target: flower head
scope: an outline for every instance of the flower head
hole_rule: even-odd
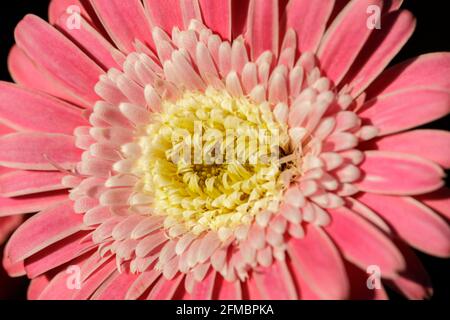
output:
[[[0,136],[0,165],[15,170],[0,177],[2,211],[11,214],[40,211],[20,226],[6,246],[4,264],[11,275],[28,275],[32,280],[29,298],[94,299],[246,298],[255,299],[305,299],[386,298],[381,282],[398,288],[409,298],[424,298],[431,293],[428,280],[410,246],[436,256],[450,256],[447,196],[442,196],[444,168],[448,168],[449,134],[441,131],[410,129],[448,114],[450,106],[448,75],[450,55],[446,53],[425,55],[382,72],[414,31],[415,21],[409,12],[399,9],[401,1],[352,0],[343,7],[334,1],[290,0],[286,6],[275,0],[242,2],[198,0],[166,1],[96,0],[84,8],[78,1],[51,1],[51,25],[34,16],[26,16],[16,28],[16,45],[10,55],[10,70],[18,85],[1,83],[0,121],[17,132]],[[381,30],[368,27],[368,7],[379,8]],[[371,290],[365,273],[375,268],[380,275],[376,290]],[[70,284],[72,265],[79,274],[76,290]],[[76,4],[81,11],[63,12],[68,4]]]

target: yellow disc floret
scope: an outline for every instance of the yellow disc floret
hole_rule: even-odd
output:
[[[263,210],[277,210],[284,186],[280,175],[283,169],[281,158],[288,152],[289,140],[286,127],[276,120],[268,104],[257,104],[245,97],[236,98],[223,91],[208,88],[205,92],[187,92],[175,102],[163,101],[161,113],[154,114],[153,122],[145,128],[145,133],[138,141],[142,151],[141,156],[135,166],[136,175],[142,177],[139,186],[141,192],[152,197],[153,210],[156,214],[170,217],[171,221],[183,224],[187,229],[196,234],[208,230],[231,229],[251,222],[257,214]]]

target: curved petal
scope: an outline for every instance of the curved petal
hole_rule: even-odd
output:
[[[0,175],[0,197],[14,197],[45,192],[66,189],[62,184],[62,178],[67,174],[58,172],[20,171],[15,171]]]
[[[380,216],[391,225],[398,235],[409,244],[417,249],[432,255],[442,257],[450,257],[450,228],[447,223],[430,209],[418,201],[410,197],[386,196],[367,193],[363,193],[356,197],[360,201],[372,209]]]
[[[98,98],[94,90],[95,85],[98,81],[99,77],[103,72],[101,68],[94,62],[73,43],[54,28],[43,20],[33,15],[27,15],[17,26],[15,32],[15,38],[18,45],[30,58],[48,71],[53,77],[59,81],[73,93],[81,98],[88,103],[93,104]]]
[[[371,265],[377,265],[380,269],[383,276],[388,278],[395,277],[396,273],[405,268],[405,262],[400,252],[388,237],[377,228],[347,208],[343,207],[337,209],[328,209],[332,219],[331,223],[325,230],[340,249],[344,257],[348,260],[364,270]]]
[[[221,300],[242,300],[242,290],[240,281],[238,281],[230,282],[225,280],[219,275],[217,275],[216,285],[216,289],[214,290],[218,292],[214,295],[214,299]]]
[[[382,194],[405,195],[415,195],[433,191],[440,188],[443,184],[444,171],[436,164],[428,160],[416,156],[400,153],[381,151],[366,151],[364,161],[359,165],[363,173],[362,179],[354,184],[362,191]]]
[[[445,168],[450,168],[450,132],[439,130],[433,130],[426,129],[422,130],[415,130],[388,136],[372,141],[368,145],[368,149],[376,149],[386,151],[405,153],[416,155],[435,162]]]
[[[13,230],[23,221],[23,217],[19,215],[12,215],[14,216],[10,216],[0,217],[0,246],[4,242]]]
[[[307,0],[290,0],[286,12],[286,20],[287,28],[291,28],[297,32],[298,49],[301,53],[308,52],[315,52],[325,31],[326,25],[334,6],[335,1],[333,0],[313,1]]]
[[[116,68],[121,69],[121,67],[114,59],[112,54],[115,49],[111,43],[107,40],[87,21],[82,17],[80,17],[80,28],[72,28],[67,22],[70,17],[70,14],[64,13],[59,17],[55,23],[55,25],[85,53],[94,61],[106,71],[111,68]]]
[[[57,80],[56,80],[50,75],[48,71],[39,66],[26,55],[25,52],[16,45],[14,45],[10,51],[8,58],[8,69],[15,82],[25,87],[43,92],[71,103],[86,108],[90,107],[90,105],[74,95]]]
[[[35,195],[30,195],[13,198],[4,197],[0,197],[0,216],[6,216],[27,213],[31,213],[46,209],[57,204],[67,200],[68,196],[67,192],[65,191],[63,192],[54,192],[42,193]]]
[[[349,294],[350,287],[342,259],[338,251],[332,242],[322,230],[311,225],[305,229],[306,234],[304,238],[300,239],[291,239],[288,251],[294,267],[298,270],[309,286],[323,299],[345,299]]]
[[[111,38],[120,50],[124,52],[129,53],[135,50],[133,44],[136,39],[154,48],[150,23],[146,15],[141,1],[137,0],[130,0],[126,1],[118,0],[91,0],[92,5],[97,14],[108,33]]]
[[[57,170],[55,164],[65,169],[72,169],[81,158],[82,150],[78,149],[74,146],[75,142],[73,136],[58,134],[33,133],[25,132],[23,133],[14,133],[6,135],[0,137],[0,165],[12,168],[30,170],[41,170],[52,171]]]
[[[48,11],[49,21],[52,24],[54,24],[62,14],[68,10],[71,6],[75,6],[79,9],[79,13],[83,16],[89,19],[89,15],[82,4],[80,0],[51,0],[50,2]]]
[[[366,91],[367,95],[367,99],[371,99],[377,96],[384,95],[401,90],[417,88],[434,88],[449,92],[450,88],[450,77],[447,76],[450,72],[450,53],[446,52],[435,53],[425,54],[396,65],[384,71]]]
[[[0,82],[0,122],[1,122],[19,131],[36,131],[52,133],[57,133],[72,134],[75,128],[87,124],[87,120],[83,116],[81,110],[69,104],[49,96],[23,89],[13,84],[5,82]]]
[[[70,200],[49,209],[40,212],[29,219],[18,228],[11,237],[8,243],[9,249],[7,256],[13,263],[27,258],[55,243],[81,230],[83,226],[83,222],[82,215],[75,214],[73,210],[73,204]]]
[[[429,207],[441,214],[449,220],[450,220],[450,188],[444,187],[432,193],[428,193],[423,195],[416,196],[416,198]]]
[[[276,260],[271,266],[263,269],[259,272],[253,272],[252,276],[254,277],[257,288],[263,299],[274,300],[297,299],[297,294],[291,274],[285,262]]]
[[[204,23],[208,27],[215,33],[219,34],[223,40],[232,40],[231,35],[232,9],[231,11],[232,0],[224,0],[213,2],[209,0],[201,0],[199,1]]]
[[[327,77],[334,81],[337,86],[350,68],[360,51],[371,34],[371,30],[367,27],[367,7],[374,5],[383,8],[383,1],[379,0],[352,0],[340,13],[333,22],[325,34],[319,47],[317,56],[321,64],[322,70],[326,73]]]
[[[450,112],[450,94],[449,90],[420,88],[397,91],[386,95],[379,96],[365,103],[359,113],[360,117],[367,120],[372,125],[379,129],[379,135],[385,135],[395,133],[416,127],[430,122],[440,118],[446,115]]]
[[[433,292],[431,281],[419,258],[416,255],[407,245],[398,241],[396,244],[401,251],[406,261],[407,268],[402,272],[396,278],[388,280],[388,284],[392,286],[403,294],[409,299],[417,300],[420,299],[427,299],[432,296]]]
[[[171,34],[173,28],[177,27],[182,30],[183,26],[183,18],[181,13],[180,0],[144,0],[145,8],[151,21],[153,27],[157,26],[164,30],[166,33]]]
[[[264,51],[269,50],[277,55],[279,48],[279,8],[277,0],[257,1],[259,0],[250,0],[247,23],[247,28],[245,37],[250,46],[253,59],[257,59]]]
[[[413,33],[416,25],[416,21],[413,15],[408,11],[405,10],[400,12],[396,12],[386,15],[381,18],[381,30],[374,29],[367,42],[358,56],[354,64],[345,78],[341,83],[348,84],[352,89],[352,95],[357,96],[363,92],[382,72],[405,44]]]
[[[34,278],[66,263],[76,258],[90,250],[96,246],[92,241],[82,241],[91,231],[82,231],[66,238],[50,246],[26,259],[24,264],[28,277]],[[91,253],[95,255],[95,252]]]

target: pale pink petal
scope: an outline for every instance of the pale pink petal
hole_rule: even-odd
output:
[[[86,125],[87,123],[82,114],[81,110],[67,103],[50,96],[27,90],[6,82],[0,82],[0,122],[1,122],[19,131],[36,131],[52,133],[57,133],[72,134],[74,129],[79,126]]]
[[[355,185],[362,191],[375,193],[401,195],[415,195],[433,191],[440,188],[443,184],[444,171],[439,166],[432,162],[423,158],[411,155],[399,153],[383,151],[365,151],[365,158],[360,167],[363,173],[362,178]]]
[[[247,24],[246,39],[250,45],[252,57],[256,60],[265,50],[269,50],[277,55],[279,50],[279,9],[277,0],[257,1],[259,0],[250,0]]]
[[[66,13],[61,15],[54,25],[63,31],[66,36],[70,39],[93,60],[106,71],[111,68],[121,68],[121,66],[117,63],[112,54],[115,49],[111,43],[107,40],[87,21],[82,17],[80,17],[80,28],[72,28],[68,22],[72,14]]]
[[[73,212],[73,203],[67,200],[66,202],[49,209],[43,211],[33,216],[20,226],[11,237],[9,241],[9,247],[8,258],[13,262],[19,261],[31,256],[51,245],[81,230],[83,226],[82,216],[78,215]]]
[[[151,34],[151,27],[148,19],[146,15],[141,1],[137,0],[122,1],[120,0],[97,0],[91,2],[98,16],[111,38],[120,50],[126,53],[134,51],[133,42],[137,39],[153,48],[153,40]]]
[[[367,193],[362,193],[356,198],[373,210],[393,227],[394,231],[404,240],[410,245],[422,251],[435,256],[446,257],[450,256],[450,228],[444,220],[420,202],[410,197],[402,197],[378,195]]]
[[[349,294],[349,285],[344,265],[341,257],[338,251],[332,242],[322,230],[311,225],[305,229],[305,237],[301,239],[291,239],[289,246],[289,251],[293,265],[306,281],[311,289],[323,299],[345,299]]]
[[[283,261],[274,261],[271,266],[263,269],[259,272],[254,272],[253,275],[257,287],[263,299],[270,300],[274,300],[297,299],[297,294],[291,274],[285,262]]]
[[[342,83],[348,84],[352,89],[352,95],[357,96],[367,88],[380,74],[405,44],[412,34],[416,25],[415,19],[409,11],[396,12],[383,16],[380,22],[382,26],[382,30],[374,29],[366,44],[343,81]],[[385,32],[386,28],[390,32]]]
[[[89,232],[79,232],[56,243],[33,255],[25,260],[25,269],[29,278],[34,278],[68,262],[76,258],[92,249],[96,246],[92,241],[82,241],[83,239]]]
[[[173,28],[177,26],[180,30],[183,26],[183,21],[182,17],[180,4],[180,0],[144,0],[144,4],[147,11],[152,24],[152,26],[157,26],[159,27],[169,34],[171,33]]]
[[[327,77],[333,81],[336,85],[339,84],[351,66],[370,35],[371,31],[367,26],[367,8],[373,4],[381,8],[383,7],[383,1],[379,0],[352,0],[335,19],[325,34],[318,50],[318,57],[321,63],[322,70],[326,73]]]
[[[72,169],[81,158],[81,150],[74,147],[74,137],[61,134],[27,133],[14,133],[0,137],[0,164],[11,168],[37,170],[48,170],[52,171],[57,170],[56,165],[66,169]]]
[[[5,197],[14,197],[38,193],[59,190],[66,188],[62,185],[62,179],[65,174],[60,172],[50,172],[28,171],[16,171],[0,175],[0,196]]]
[[[301,53],[306,52],[315,52],[325,31],[326,24],[331,14],[335,0],[314,1],[306,0],[291,0],[286,9],[287,28],[291,28],[296,31],[297,35],[298,49]]]
[[[221,36],[222,40],[231,40],[231,31],[232,13],[231,8],[233,0],[223,0],[214,2],[209,0],[201,0],[199,1],[202,14],[203,20],[206,26],[210,28],[213,32]]]
[[[450,133],[446,131],[424,129],[422,130],[415,130],[384,137],[380,139],[369,143],[367,148],[374,149],[378,149],[384,151],[388,151],[404,153],[416,155],[435,162],[445,168],[450,168]]]
[[[416,198],[445,217],[450,221],[450,189],[444,187],[432,193],[417,196]]]
[[[339,248],[345,258],[361,268],[365,270],[369,265],[377,265],[381,270],[384,277],[393,277],[399,271],[404,269],[405,263],[399,251],[389,238],[380,230],[347,208],[343,207],[338,209],[328,209],[332,218],[331,224],[327,226],[326,231]]]
[[[387,135],[416,127],[438,119],[446,115],[450,112],[450,94],[448,90],[438,89],[417,88],[415,89],[401,90],[377,97],[365,103],[359,113],[360,117],[367,120],[370,124],[378,128],[380,135]]]
[[[47,193],[43,193],[36,195],[29,195],[13,198],[4,197],[0,197],[0,216],[6,216],[19,214],[26,213],[31,213],[46,209],[57,204],[67,200],[67,192],[51,192]]]
[[[380,95],[384,95],[401,90],[417,88],[421,87],[426,88],[434,88],[446,91],[450,90],[450,79],[448,75],[450,71],[450,53],[446,52],[425,54],[411,59],[394,66],[388,69],[380,75],[374,83],[373,82],[366,92],[368,100]]]
[[[73,104],[88,108],[90,105],[74,95],[57,80],[52,77],[48,71],[39,66],[25,54],[23,50],[16,45],[15,44],[12,48],[8,57],[8,68],[11,75],[15,82],[23,86],[50,94],[58,98],[60,98]]]
[[[18,45],[30,58],[44,68],[74,94],[78,96],[87,102],[91,103],[95,102],[98,98],[94,91],[94,88],[102,71],[100,67],[96,64],[74,44],[55,29],[43,20],[33,15],[27,15],[17,26],[15,32],[15,38]]]

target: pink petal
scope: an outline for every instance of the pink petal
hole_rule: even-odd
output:
[[[70,300],[73,293],[75,289],[69,289],[67,284],[70,280],[72,274],[62,271],[56,275],[45,287],[36,299],[39,300]]]
[[[87,121],[84,118],[80,109],[69,104],[49,96],[27,90],[6,82],[0,82],[0,121],[19,131],[36,131],[52,133],[57,133],[72,134],[74,129],[79,126],[86,125]]]
[[[184,278],[184,274],[180,274],[172,280],[168,280],[162,277],[160,278],[158,282],[155,286],[151,291],[146,300],[171,300],[173,296],[176,292],[180,285],[180,283]]]
[[[287,20],[287,28],[291,28],[295,30],[297,34],[298,49],[301,53],[306,52],[315,52],[325,31],[326,24],[331,14],[335,0],[314,1],[306,0],[291,0],[286,8]]]
[[[445,217],[450,221],[450,189],[444,187],[432,193],[417,196],[416,198]]]
[[[433,53],[422,55],[416,58],[411,59],[390,68],[381,74],[373,84],[366,91],[368,100],[380,95],[386,95],[396,91],[421,87],[428,88],[438,88],[444,91],[450,90],[450,79],[448,75],[450,72],[450,53],[446,52],[440,53]]]
[[[277,55],[279,50],[279,15],[278,0],[272,0],[262,1],[254,0],[250,0],[247,25],[246,39],[250,45],[252,55],[253,59],[257,59],[264,51],[269,50]]]
[[[44,20],[32,15],[27,15],[17,26],[15,32],[15,38],[18,45],[30,58],[44,68],[56,79],[74,94],[78,96],[88,103],[94,103],[98,98],[94,91],[94,87],[97,82],[102,71],[101,68],[90,59],[74,44],[55,29],[48,24]]]
[[[57,164],[63,168],[72,169],[81,158],[81,150],[74,147],[74,137],[61,134],[27,133],[14,133],[0,137],[0,165],[19,169],[42,170],[49,170],[51,171],[57,169],[54,164]]]
[[[129,53],[135,50],[133,44],[136,39],[154,48],[151,32],[151,27],[142,5],[141,1],[137,0],[121,1],[123,0],[97,0],[91,2],[96,12],[109,35],[120,50],[124,52]]]
[[[50,281],[50,280],[47,275],[42,275],[31,280],[27,293],[27,299],[30,300],[36,300],[40,296],[43,291],[48,285]]]
[[[92,241],[80,241],[90,232],[79,232],[52,245],[25,260],[25,267],[28,277],[34,278],[68,262],[87,252],[95,246]]]
[[[99,288],[92,297],[93,300],[124,300],[125,297],[128,290],[132,284],[138,276],[138,274],[133,274],[128,271],[124,271],[128,268],[123,268],[125,269],[121,274],[117,271],[110,276]]]
[[[81,300],[90,298],[95,292],[113,273],[117,271],[116,259],[111,258],[106,262],[101,265],[95,270],[92,273],[87,279],[84,279],[80,290],[73,291],[72,299],[77,300]],[[84,264],[81,270],[84,271]]]
[[[13,216],[0,217],[0,246],[4,242],[13,230],[23,221],[23,217],[19,215],[11,215]]]
[[[435,162],[445,168],[450,168],[450,133],[446,131],[436,130],[415,130],[384,137],[369,144],[369,149],[378,149],[384,151],[388,151],[412,154]]]
[[[386,196],[367,193],[362,193],[357,197],[361,202],[369,207],[390,224],[399,236],[412,246],[422,251],[435,256],[446,257],[450,256],[450,227],[444,220],[420,202],[412,198],[408,197]]]
[[[431,281],[427,273],[418,257],[415,254],[406,244],[398,242],[397,245],[405,258],[407,265],[407,269],[394,279],[388,281],[389,284],[402,293],[409,299],[426,299],[432,297],[433,291]]]
[[[209,271],[206,276],[201,282],[197,282],[191,295],[192,299],[197,300],[212,300],[213,290],[216,278],[216,271],[211,268],[210,267]]]
[[[66,189],[60,182],[65,174],[60,172],[47,172],[25,171],[16,171],[0,175],[0,196],[5,197],[14,197],[38,193]]]
[[[238,281],[230,282],[225,280],[220,276],[218,274],[216,282],[217,298],[219,300],[242,300],[242,290],[240,281]]]
[[[416,127],[438,119],[446,115],[450,112],[450,94],[448,90],[423,88],[419,89],[400,90],[386,95],[379,96],[365,103],[360,112],[360,117],[367,120],[372,125],[379,129],[379,135],[387,135]]]
[[[145,7],[153,26],[161,27],[166,33],[171,34],[173,28],[177,27],[182,30],[183,26],[183,21],[181,12],[180,1],[178,0],[144,0]]]
[[[50,75],[48,71],[39,66],[25,54],[23,50],[16,45],[15,44],[12,48],[8,57],[8,68],[12,77],[16,83],[21,84],[22,86],[44,92],[76,105],[82,106],[85,108],[89,107],[90,105],[84,102],[79,98],[74,96],[59,82],[52,77]]]
[[[81,4],[80,0],[51,0],[49,6],[48,14],[50,23],[54,24],[61,15],[62,14],[67,11],[67,9],[71,6],[77,6],[80,10],[80,14],[85,17],[89,17],[89,16],[83,5]]]
[[[139,276],[133,283],[128,290],[125,299],[130,300],[135,300],[142,296],[147,290],[149,287],[153,285],[160,275],[160,272],[153,270],[153,269],[148,271],[142,272]]]
[[[382,30],[375,29],[347,75],[343,83],[348,84],[353,88],[352,92],[354,96],[358,96],[362,92],[378,77],[409,39],[415,29],[416,21],[412,14],[408,11],[396,12],[383,16],[381,20]],[[384,31],[389,29],[389,33]]]
[[[26,213],[31,213],[46,209],[57,204],[67,200],[67,192],[55,192],[43,193],[36,195],[30,195],[13,198],[0,197],[0,216],[5,216]]]
[[[383,7],[383,1],[379,0],[352,0],[335,19],[325,34],[320,45],[318,52],[318,57],[321,63],[322,70],[326,72],[327,77],[334,81],[335,84],[339,84],[351,66],[370,35],[371,31],[367,26],[367,8],[373,4],[381,8]]]
[[[380,151],[365,151],[365,158],[360,167],[363,172],[362,179],[355,184],[361,191],[384,194],[405,195],[415,195],[433,191],[440,188],[443,184],[444,171],[438,165],[428,160],[412,155],[392,152]]]
[[[272,300],[278,300],[295,299],[297,298],[297,294],[291,274],[284,261],[275,261],[270,267],[262,269],[260,272],[253,272],[253,276],[257,287],[263,299]]]
[[[343,207],[338,209],[328,209],[332,217],[332,221],[330,225],[326,227],[326,231],[340,249],[345,258],[359,267],[365,270],[369,265],[378,265],[384,277],[393,277],[399,271],[404,269],[405,263],[399,251],[387,236],[377,228],[347,208]]]
[[[345,299],[349,294],[349,285],[344,265],[341,257],[338,251],[332,242],[322,230],[310,225],[306,229],[306,234],[304,238],[300,239],[291,239],[289,246],[289,253],[294,267],[302,276],[308,284],[311,289],[324,299]]]
[[[201,0],[199,1],[202,13],[204,23],[208,27],[215,33],[221,36],[222,40],[231,40],[231,27],[232,11],[231,13],[232,0],[224,0],[213,2],[209,0]]]
[[[369,289],[367,285],[367,281],[370,275],[371,274],[366,273],[365,269],[363,270],[348,262],[346,262],[347,274],[349,275],[349,279],[352,286],[350,300],[387,300],[388,297],[383,287],[382,282],[380,288]]]
[[[69,28],[68,21],[72,15],[70,14],[66,13],[61,15],[54,25],[63,31],[66,36],[70,39],[93,60],[106,71],[112,67],[120,69],[121,67],[114,59],[112,53],[114,49],[113,45],[107,40],[87,21],[82,17],[80,17],[80,28]]]
[[[19,261],[31,256],[51,245],[79,231],[83,227],[82,216],[78,215],[73,212],[73,203],[67,200],[66,202],[41,212],[33,216],[20,226],[11,237],[9,241],[9,247],[8,258],[13,262]]]

